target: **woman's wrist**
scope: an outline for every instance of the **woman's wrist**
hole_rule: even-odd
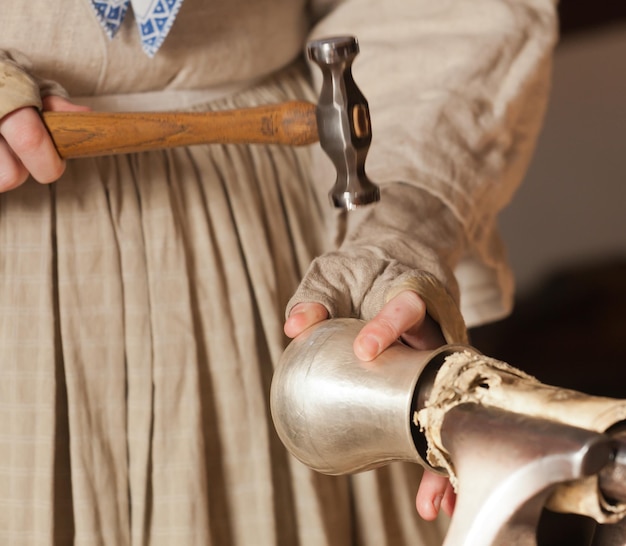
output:
[[[40,88],[38,82],[19,64],[8,53],[0,51],[0,120],[9,113],[24,107],[33,107],[41,109],[42,103]]]

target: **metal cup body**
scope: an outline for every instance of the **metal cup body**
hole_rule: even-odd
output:
[[[421,433],[413,423],[413,413],[417,403],[417,385],[422,373],[437,351],[417,351],[397,342],[373,361],[363,362],[354,355],[352,344],[365,322],[354,319],[334,319],[319,323],[306,331],[290,343],[279,362],[273,378],[270,398],[272,415],[277,433],[290,452],[303,463],[320,472],[333,475],[351,473],[369,469],[394,461],[412,461],[426,466],[425,455],[417,446],[416,437]]]

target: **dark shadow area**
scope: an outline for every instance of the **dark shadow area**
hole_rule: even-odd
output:
[[[517,302],[514,312],[510,317],[500,322],[474,329],[470,332],[472,345],[485,354],[504,361],[531,374],[544,383],[581,391],[592,395],[626,398],[626,257],[611,261],[575,267],[557,272]],[[589,546],[595,522],[586,518],[544,511],[538,530],[538,546]]]
[[[557,272],[534,290],[518,301],[511,316],[499,322],[474,329],[470,332],[472,344],[483,353],[507,362],[533,375],[543,382],[596,395],[626,398],[626,258],[605,263],[588,265]]]
[[[565,39],[584,32],[597,30],[603,27],[622,23],[626,23],[626,3],[622,0],[561,0],[558,7],[560,23],[561,38]]]

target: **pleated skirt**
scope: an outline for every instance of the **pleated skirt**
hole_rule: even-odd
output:
[[[325,204],[321,206],[315,184],[333,184],[316,178],[307,147],[211,145],[69,161],[63,178],[50,187],[31,182],[0,196],[0,545],[144,545],[263,546],[440,545],[446,521],[429,524],[419,520],[413,504],[421,469],[416,465],[394,465],[352,477],[326,477],[307,469],[284,450],[272,427],[268,398],[273,367],[288,341],[282,332],[285,305],[311,259],[325,248]],[[298,67],[231,97],[196,106],[200,109],[240,107],[299,98],[316,101],[302,67]]]

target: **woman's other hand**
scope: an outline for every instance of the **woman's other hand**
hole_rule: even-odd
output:
[[[30,106],[13,111],[0,120],[0,192],[4,192],[14,189],[22,184],[31,176],[37,181],[44,184],[50,183],[59,179],[65,170],[65,162],[59,155],[38,111]],[[43,99],[43,111],[86,111],[90,108],[77,105],[61,97],[51,95]]]

